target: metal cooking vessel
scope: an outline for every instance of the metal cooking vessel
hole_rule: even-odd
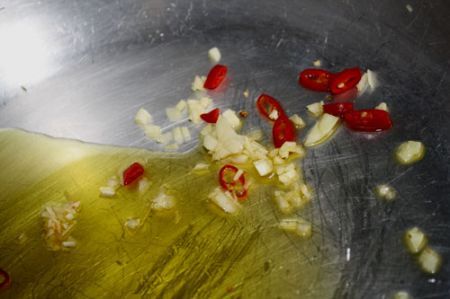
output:
[[[315,187],[317,195],[313,204],[314,224],[334,237],[331,241],[341,258],[335,264],[341,273],[339,282],[333,286],[334,298],[388,298],[395,290],[408,289],[415,298],[450,298],[450,241],[449,170],[450,104],[449,100],[450,28],[448,21],[450,2],[442,0],[430,1],[345,0],[339,1],[241,1],[85,0],[40,0],[0,1],[0,128],[10,127],[87,142],[161,150],[159,146],[145,139],[131,119],[140,106],[151,108],[157,121],[169,126],[162,109],[188,96],[193,76],[209,69],[206,53],[212,45],[221,48],[224,63],[231,68],[231,79],[227,89],[214,95],[216,105],[255,112],[253,98],[264,91],[282,100],[289,113],[303,113],[305,105],[323,99],[323,95],[299,88],[296,82],[297,73],[319,58],[326,68],[336,71],[346,67],[359,66],[377,71],[382,84],[374,94],[358,99],[359,107],[372,107],[382,101],[388,102],[396,125],[390,132],[374,139],[342,130],[329,143],[308,152],[304,165],[306,177]],[[404,249],[401,240],[403,230],[414,225],[422,227],[428,234],[435,249],[443,255],[444,266],[438,275],[428,276],[420,272]],[[391,156],[396,145],[407,139],[421,139],[427,147],[426,157],[421,163],[407,168],[394,165]],[[380,182],[389,182],[400,192],[397,201],[388,205],[374,199],[372,188]],[[267,125],[256,116],[247,121],[254,127]],[[180,150],[187,151],[195,147],[198,142],[192,141]],[[250,100],[243,99],[242,90],[250,90]]]

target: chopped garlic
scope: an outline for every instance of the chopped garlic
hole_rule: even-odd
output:
[[[206,135],[203,140],[203,145],[206,149],[210,151],[214,151],[216,148],[218,144],[218,143],[217,139],[210,135]]]
[[[125,223],[125,227],[131,230],[135,230],[140,227],[141,223],[141,220],[138,218],[129,218],[131,219],[127,219],[127,221]]]
[[[207,96],[200,98],[199,102],[201,107],[204,109],[207,109],[212,105],[213,101],[210,97],[205,97]]]
[[[273,164],[275,165],[279,165],[284,163],[285,161],[284,159],[278,156],[276,156],[272,158]]]
[[[405,241],[407,248],[411,253],[416,254],[423,250],[423,249],[427,244],[428,241],[426,236],[424,232],[419,229],[418,227],[416,227],[409,229],[405,234]]]
[[[76,247],[76,241],[72,238],[71,240],[65,241],[62,242],[62,246],[66,248],[72,248]]]
[[[175,202],[174,197],[163,192],[160,193],[160,194],[153,199],[151,205],[151,209],[154,210],[158,211],[169,210],[175,207]]]
[[[229,122],[223,117],[219,117],[215,127],[216,129],[216,133],[217,139],[220,145],[215,152],[213,156],[214,160],[219,160],[233,154],[238,154],[242,152],[244,148],[245,139],[244,136],[237,134]]]
[[[375,107],[375,109],[382,110],[387,111],[385,112],[389,112],[389,110],[387,104],[384,102],[381,103]]]
[[[213,47],[208,51],[208,55],[209,59],[212,63],[217,64],[221,59],[221,54],[218,48],[217,47]]]
[[[44,233],[44,237],[47,245],[50,250],[56,251],[77,246],[76,242],[70,235],[76,224],[76,218],[79,212],[81,202],[77,202],[70,202],[62,204],[51,205],[44,207],[41,213],[41,216],[43,220]]]
[[[192,171],[197,173],[209,170],[209,164],[202,162],[197,163],[193,168]]]
[[[173,128],[172,132],[174,139],[175,143],[179,145],[183,143],[184,141],[183,135],[182,131],[180,127],[176,127],[174,128]]]
[[[149,189],[150,185],[150,181],[145,177],[144,177],[140,179],[138,183],[138,189],[139,193],[143,193],[147,191]]]
[[[278,110],[274,109],[269,115],[268,117],[272,120],[277,120],[279,116]]]
[[[117,177],[118,176],[114,176],[110,178],[109,178],[107,182],[107,186],[115,189],[116,190],[120,187],[120,183]]]
[[[229,123],[232,127],[233,129],[238,130],[241,126],[241,121],[237,115],[236,112],[230,109],[227,109],[226,111],[222,113],[222,115]]]
[[[249,158],[248,156],[243,154],[238,154],[240,155],[234,155],[229,158],[230,162],[231,162],[235,164],[243,164],[247,163],[247,162]]]
[[[185,100],[181,100],[176,104],[175,108],[180,112],[182,112],[186,110],[187,106],[187,104]]]
[[[206,77],[204,76],[195,76],[194,80],[192,84],[191,89],[194,91],[204,91],[204,82],[206,81]]]
[[[407,141],[403,143],[395,150],[395,155],[399,163],[409,165],[407,164],[412,164],[421,160],[424,156],[425,152],[425,149],[424,144],[418,141]]]
[[[284,191],[276,190],[274,193],[274,200],[278,207],[281,212],[285,214],[289,214],[298,209],[302,207],[309,202],[309,199],[304,197],[300,190],[299,190],[297,186],[292,190],[288,191]]]
[[[439,271],[442,261],[441,257],[436,251],[429,247],[426,247],[421,253],[419,256],[418,260],[420,267],[421,265],[422,270],[428,273],[433,274],[437,273]]]
[[[173,140],[173,136],[172,132],[167,132],[163,134],[162,134],[158,140],[160,142],[163,144],[167,144],[171,142]]]
[[[153,122],[153,119],[151,115],[146,109],[142,108],[140,108],[136,114],[135,116],[135,120],[136,124],[141,125],[147,125]]]
[[[247,136],[248,138],[255,141],[261,140],[263,136],[263,133],[261,129],[255,129],[251,131],[247,134]]]
[[[308,202],[311,201],[311,200],[313,196],[313,192],[311,188],[307,185],[303,183],[301,185],[300,183],[299,190],[300,192],[304,201]]]
[[[315,60],[313,63],[314,66],[317,67],[321,67],[322,65],[322,64],[321,60],[317,59],[319,60]]]
[[[385,184],[381,184],[376,187],[375,190],[376,195],[381,199],[388,201],[391,201],[395,199],[396,195],[397,194],[395,189],[389,185]]]
[[[312,233],[312,227],[311,223],[308,222],[303,219],[299,218],[294,218],[296,219],[282,219],[279,224],[279,228],[287,232],[290,232],[295,233],[299,236],[303,238],[307,238],[311,237]]]
[[[409,4],[408,4],[405,6],[408,12],[411,13],[413,12],[413,7]]]
[[[245,172],[241,169],[238,169],[238,170],[233,178],[233,182],[234,180],[235,182],[239,180],[240,178],[244,173]]]
[[[269,174],[273,171],[273,165],[271,161],[267,159],[263,159],[265,160],[258,160],[253,162],[255,168],[260,176],[265,176]]]
[[[211,135],[211,134],[215,133],[215,127],[213,125],[209,124],[208,124],[200,131],[200,135],[203,136]]]
[[[307,105],[306,108],[311,115],[315,117],[320,117],[323,113],[323,101],[319,102],[318,102],[311,104]]]
[[[166,114],[168,119],[172,122],[174,122],[182,119],[183,117],[182,113],[175,107],[170,107],[166,108]]]
[[[181,130],[183,137],[184,142],[188,142],[188,141],[192,140],[192,138],[189,130],[186,126],[183,126],[182,125]]]
[[[285,214],[290,214],[293,210],[293,208],[290,203],[287,199],[286,196],[286,192],[278,190],[277,189],[274,193],[274,197],[273,198],[277,206],[280,211],[281,212]]]
[[[247,88],[245,91],[244,89],[243,96],[246,98],[250,97],[249,96],[249,91]]]
[[[368,77],[367,73],[364,73],[361,77],[361,78],[356,86],[356,87],[358,91],[358,95],[360,96],[366,92],[369,87],[368,81]]]
[[[376,89],[379,85],[378,78],[376,73],[368,69],[367,72],[367,76],[368,84],[371,90],[372,91]]]
[[[299,128],[304,128],[306,125],[304,121],[298,114],[294,114],[289,118],[295,126],[296,128],[301,129]]]
[[[275,172],[277,173],[279,181],[286,186],[292,185],[294,183],[299,180],[299,175],[294,163],[289,163],[291,164],[283,165],[277,165],[275,168]]]
[[[115,189],[112,187],[106,186],[104,186],[99,188],[101,198],[102,197],[114,197],[116,193]]]
[[[200,102],[200,100],[189,99],[188,101],[187,99],[187,103],[189,118],[189,120],[196,124],[198,124],[202,122],[202,120],[200,117],[200,115],[206,112],[205,109]]]
[[[393,299],[412,299],[410,295],[405,291],[399,291],[397,292],[396,292],[392,298]]]
[[[162,134],[161,127],[155,125],[149,124],[148,124],[144,126],[144,130],[145,134],[148,138],[156,141],[159,140]]]
[[[311,147],[322,143],[332,136],[336,130],[339,124],[339,118],[334,116],[327,113],[324,113],[320,119],[316,123],[309,131],[307,134],[304,144],[307,147]]]
[[[238,212],[241,207],[241,206],[233,197],[230,192],[224,192],[220,187],[216,187],[208,196],[209,199],[225,212],[231,214]]]
[[[280,157],[284,159],[288,158],[291,153],[297,154],[301,156],[304,156],[305,153],[303,148],[294,141],[287,141],[283,143],[283,144],[279,149],[278,153]]]

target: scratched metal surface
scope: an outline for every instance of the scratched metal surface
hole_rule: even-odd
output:
[[[449,155],[450,121],[449,86],[450,28],[446,19],[450,11],[447,1],[311,1],[203,1],[79,0],[39,1],[16,0],[0,2],[0,127],[14,127],[58,137],[78,139],[88,142],[161,149],[145,139],[131,119],[139,106],[155,111],[157,121],[168,127],[162,108],[188,96],[194,74],[205,74],[210,67],[205,54],[212,45],[222,49],[224,63],[231,67],[228,89],[213,95],[218,106],[254,111],[253,100],[244,100],[241,94],[248,87],[252,98],[265,91],[282,100],[290,113],[304,113],[304,106],[324,97],[301,89],[296,84],[296,73],[320,58],[330,70],[357,65],[378,71],[383,85],[371,96],[357,100],[360,107],[370,107],[382,100],[389,103],[396,125],[389,133],[378,136],[352,134],[343,129],[327,144],[309,152],[304,164],[305,172],[317,191],[314,207],[316,224],[333,236],[333,244],[342,254],[336,265],[343,273],[334,293],[334,298],[387,298],[395,290],[408,289],[415,298],[448,298],[450,294],[450,256]],[[419,225],[428,233],[432,244],[444,257],[444,266],[439,274],[432,276],[423,275],[405,251],[400,240],[403,230],[413,225]],[[423,162],[408,168],[395,165],[391,156],[394,147],[405,139],[420,139],[427,145],[427,154]],[[376,200],[370,190],[379,182],[390,182],[399,192],[398,201],[387,205]],[[267,126],[256,117],[251,117],[249,126]],[[196,146],[195,140],[181,150],[188,150]],[[410,4],[414,11],[408,12],[405,4]]]

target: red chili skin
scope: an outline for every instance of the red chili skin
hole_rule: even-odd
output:
[[[233,165],[227,164],[222,167],[219,172],[219,182],[223,189],[231,192],[236,196],[238,200],[245,200],[248,195],[248,191],[245,187],[245,182],[246,182],[244,174],[241,175],[237,181],[232,180],[234,176],[238,171],[238,168]],[[231,180],[227,180],[229,177]]]
[[[274,121],[268,116],[275,110],[279,111],[278,112],[279,117],[285,116],[285,113],[280,103],[274,98],[269,95],[265,94],[261,94],[258,98],[256,103],[257,107],[258,110],[263,117],[270,121]]]
[[[0,269],[0,278],[4,281],[0,282],[0,291],[9,288],[11,284],[11,279],[8,273],[2,269]]]
[[[220,113],[220,109],[218,108],[211,110],[210,112],[206,113],[200,115],[200,118],[207,123],[216,123],[219,117]]]
[[[342,118],[345,113],[353,110],[354,105],[350,102],[339,102],[337,103],[332,103],[324,104],[323,107],[323,111],[334,116]]]
[[[383,131],[387,130],[391,128],[393,124],[389,113],[383,110],[373,109],[368,109],[364,110],[355,110],[346,112],[343,117],[346,124],[348,128],[355,131],[368,132],[376,132]]]
[[[330,83],[330,90],[332,94],[340,94],[345,92],[351,89],[357,85],[360,80],[362,76],[361,70],[357,67],[354,68],[346,69],[335,75],[331,78]]]
[[[285,115],[281,116],[276,120],[272,129],[273,141],[275,148],[279,148],[287,141],[295,141],[296,139],[296,130],[294,125]]]
[[[224,65],[216,64],[209,72],[207,78],[204,84],[204,88],[207,89],[211,90],[215,89],[222,83],[225,78],[227,74],[227,67]]]
[[[123,172],[123,185],[126,186],[131,184],[138,180],[140,178],[141,178],[144,173],[144,169],[142,165],[137,162],[136,162],[132,164]]]
[[[299,79],[298,83],[305,88],[310,90],[322,92],[326,92],[330,90],[330,81],[334,75],[326,70],[318,69],[306,69],[299,73]]]

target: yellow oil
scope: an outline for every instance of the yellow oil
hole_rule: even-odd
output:
[[[201,175],[192,173],[191,169],[197,162],[205,161],[205,154],[199,149],[187,154],[162,154],[140,149],[109,147],[53,138],[14,130],[2,130],[0,134],[0,267],[10,273],[13,283],[8,290],[0,292],[2,298],[300,298],[329,298],[339,277],[334,261],[336,257],[324,242],[328,238],[315,228],[312,240],[303,240],[282,232],[276,226],[280,217],[269,197],[270,186],[254,187],[240,214],[232,217],[224,217],[208,204],[207,195],[217,184],[217,168]],[[70,200],[81,201],[81,210],[77,225],[72,234],[77,241],[77,247],[68,251],[49,251],[42,237],[41,210],[46,204],[64,202]],[[133,189],[120,188],[115,198],[101,198],[98,189],[120,169],[136,160],[144,164],[151,187],[143,194]],[[176,197],[176,211],[164,214],[149,213],[149,200],[165,187]],[[128,217],[146,219],[141,228],[133,233],[123,228]]]

